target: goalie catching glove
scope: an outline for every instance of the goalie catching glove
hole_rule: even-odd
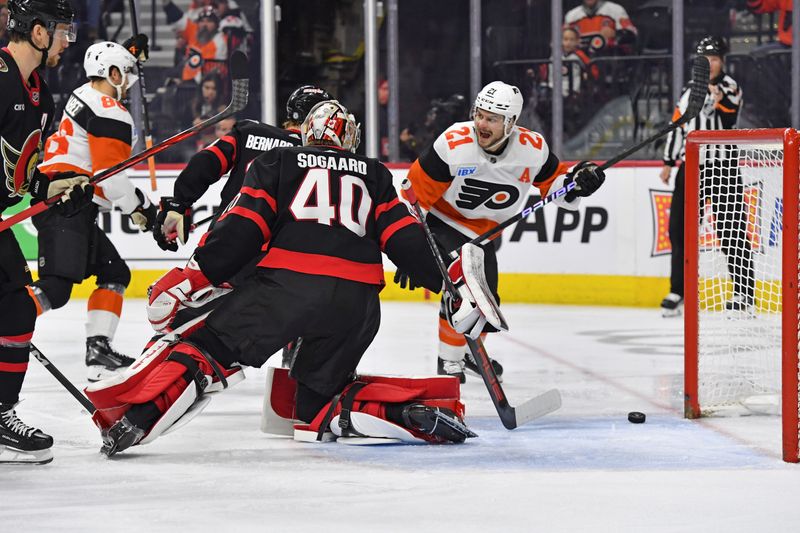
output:
[[[590,161],[582,161],[576,165],[567,174],[564,185],[574,182],[577,186],[565,195],[565,200],[570,203],[578,197],[588,197],[598,190],[605,180],[605,174],[598,166]]]
[[[156,217],[153,230],[153,235],[159,247],[164,250],[173,251],[178,251],[178,244],[176,240],[183,244],[187,242],[191,225],[191,207],[183,204],[179,202],[172,197],[163,197],[161,200],[161,208]]]
[[[65,217],[72,217],[91,203],[94,193],[94,187],[89,182],[89,177],[72,171],[64,172],[55,174],[51,177],[35,169],[29,185],[29,192],[34,199],[43,201],[53,197],[61,197],[51,208]]]
[[[458,258],[448,268],[448,275],[459,294],[453,295],[448,290],[444,290],[443,305],[448,322],[455,331],[468,336],[473,339],[477,339],[483,331],[508,331],[508,326],[491,291],[485,278],[484,259],[483,250],[478,246],[468,243],[461,248]]]

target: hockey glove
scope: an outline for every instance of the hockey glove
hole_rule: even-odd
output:
[[[91,203],[94,193],[94,186],[89,183],[89,177],[72,171],[58,173],[50,177],[36,169],[30,182],[29,191],[34,198],[40,200],[46,200],[52,197],[60,197],[59,201],[54,204],[52,208],[64,217],[70,217],[75,215],[83,208]]]
[[[135,57],[137,61],[143,63],[149,59],[149,41],[147,35],[143,34],[139,34],[131,37],[125,41],[122,45],[125,48]]]
[[[412,291],[419,287],[410,277],[409,274],[398,269],[395,273],[393,278],[395,283],[399,285],[401,289],[407,289]]]
[[[576,185],[574,189],[567,193],[564,198],[568,202],[572,202],[578,197],[587,197],[596,192],[603,183],[605,179],[605,175],[603,171],[598,169],[597,165],[589,161],[582,161],[575,166],[568,174],[564,183],[566,185],[574,181]]]
[[[157,215],[153,230],[153,234],[156,241],[160,248],[171,251],[177,251],[178,247],[177,239],[181,244],[185,244],[187,240],[191,224],[191,208],[177,201],[172,197],[163,197],[161,200],[161,209]]]
[[[156,221],[157,210],[155,206],[145,194],[140,189],[136,188],[135,191],[139,204],[129,216],[133,222],[135,224],[139,227],[141,231],[152,231]]]
[[[148,301],[147,310],[148,318],[156,331],[161,331],[165,326],[169,325],[177,312],[195,299],[199,298],[213,287],[195,261],[191,259],[183,269],[176,267],[169,271],[148,288]]]

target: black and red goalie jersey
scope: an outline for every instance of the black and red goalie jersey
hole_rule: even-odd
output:
[[[259,263],[260,268],[285,269],[308,274],[328,276],[381,286],[384,282],[381,252],[385,252],[394,263],[422,285],[436,292],[440,291],[442,280],[421,228],[397,196],[389,170],[377,160],[328,146],[307,146],[273,150],[254,160],[239,194],[195,253],[195,258],[204,274],[216,285],[227,280],[267,246],[267,253]]]
[[[54,106],[50,91],[38,71],[34,70],[26,83],[22,80],[19,68],[7,49],[3,47],[0,51],[0,128],[0,161],[2,161],[2,175],[3,187],[0,196],[0,213],[7,208],[20,202],[28,190],[29,182],[37,166],[44,139],[42,131],[47,131],[53,118]]]
[[[208,189],[211,185],[230,171],[230,175],[222,191],[220,205],[227,206],[239,191],[251,162],[258,156],[274,148],[301,145],[299,131],[283,129],[251,120],[241,120],[235,124],[231,132],[216,141],[193,156],[175,181],[173,194],[175,201],[187,208],[193,205]]]

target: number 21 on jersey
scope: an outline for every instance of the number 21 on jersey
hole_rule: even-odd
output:
[[[345,174],[339,177],[339,198],[338,205],[334,205],[331,201],[331,181],[330,170],[316,168],[308,170],[289,207],[296,220],[309,220],[325,225],[332,226],[336,220],[341,225],[361,237],[365,235],[368,218],[373,203],[363,179],[352,175]],[[356,189],[360,189],[360,194],[356,199]]]

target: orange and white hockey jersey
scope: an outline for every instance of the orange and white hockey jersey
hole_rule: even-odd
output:
[[[552,187],[561,188],[567,167],[554,156],[541,135],[516,125],[502,154],[496,155],[488,154],[478,144],[473,121],[454,123],[413,163],[408,175],[422,207],[467,236],[476,237],[523,210],[530,186],[536,186],[544,197]],[[554,202],[568,209],[578,209],[579,198],[567,203],[562,196]]]
[[[117,100],[91,87],[89,82],[74,91],[68,101],[58,131],[47,139],[43,164],[39,168],[43,173],[73,171],[92,176],[131,157],[136,138],[133,120],[128,110]],[[140,205],[134,188],[125,170],[104,180],[95,187],[94,202],[104,209],[109,209],[115,204],[127,215]]]
[[[601,48],[603,44],[594,43],[592,39],[600,39],[599,43],[604,43],[601,32],[603,28],[612,28],[615,32],[628,31],[636,35],[637,31],[624,8],[618,4],[601,0],[595,9],[588,9],[581,5],[567,12],[564,19],[564,26],[573,28],[579,33],[583,48]],[[614,42],[605,43],[611,47]]]

